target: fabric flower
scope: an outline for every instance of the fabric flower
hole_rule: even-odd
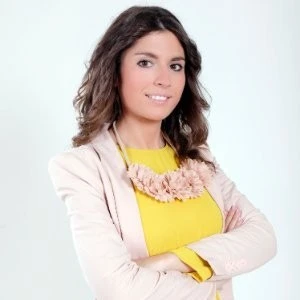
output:
[[[176,199],[184,201],[190,198],[194,198],[200,196],[204,190],[204,186],[207,186],[210,182],[212,178],[212,170],[203,162],[191,159],[187,159],[183,161],[178,169],[173,171],[168,171],[162,174],[158,174],[145,165],[134,163],[130,164],[127,171],[128,175],[137,189],[162,202],[170,202]]]

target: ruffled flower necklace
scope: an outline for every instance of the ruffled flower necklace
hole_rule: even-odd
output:
[[[190,198],[194,198],[200,196],[204,191],[204,187],[208,185],[212,178],[212,171],[204,162],[200,162],[194,159],[189,158],[180,163],[180,167],[174,171],[170,171],[160,174],[156,173],[148,167],[142,164],[136,163],[131,163],[129,159],[124,145],[118,133],[115,122],[113,122],[113,129],[118,144],[123,154],[127,167],[127,173],[133,184],[137,189],[161,202],[171,202],[176,199],[184,201]],[[165,140],[176,153],[178,153],[168,137],[163,134]]]

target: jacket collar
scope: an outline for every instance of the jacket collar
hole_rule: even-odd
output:
[[[129,251],[135,259],[149,256],[146,244],[138,206],[134,190],[131,182],[127,174],[126,166],[120,154],[117,146],[111,136],[108,130],[109,124],[105,124],[100,132],[92,142],[94,147],[100,156],[102,165],[109,177],[111,186],[109,187],[103,187],[107,190],[111,189],[112,193],[110,193],[113,197],[107,197],[107,200],[111,206],[115,207],[117,212],[117,219],[113,220],[115,224],[117,223],[120,229],[120,233],[123,240]]]
[[[131,182],[127,174],[126,164],[124,162],[119,152],[118,147],[112,138],[108,130],[110,125],[107,122],[96,137],[92,141],[93,146],[100,156],[102,166],[105,170],[110,180],[110,187],[103,187],[111,197],[107,197],[108,204],[116,209],[117,217],[112,220],[119,229],[119,232],[133,259],[141,258],[149,256],[148,252],[137,202],[134,190]],[[224,204],[223,203],[221,193],[213,176],[213,178],[210,183],[206,188],[221,210],[222,213]]]

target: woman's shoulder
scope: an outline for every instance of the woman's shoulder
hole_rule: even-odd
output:
[[[99,165],[101,163],[97,156],[96,152],[93,149],[89,143],[78,147],[68,149],[51,157],[48,163],[48,173],[54,186],[56,192],[63,201],[70,193],[79,192],[91,189],[92,191],[101,189],[101,178],[99,175]]]
[[[61,152],[56,154],[49,159],[48,164],[48,170],[50,170],[56,166],[59,166],[66,169],[71,169],[75,170],[79,168],[82,169],[96,169],[96,160],[99,164],[99,159],[91,143],[86,144],[77,147],[69,148]]]
[[[73,169],[81,170],[85,169],[96,170],[100,167],[101,168],[102,164],[101,162],[103,153],[109,152],[112,147],[113,143],[108,132],[109,123],[105,123],[104,125],[95,137],[94,137],[87,143],[79,146],[66,149],[66,150],[55,155],[50,158],[48,164],[48,168],[51,169],[51,167],[59,165],[68,169]]]

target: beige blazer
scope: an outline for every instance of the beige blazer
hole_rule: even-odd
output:
[[[213,160],[217,165],[217,172],[207,189],[223,213],[223,228],[222,233],[213,235],[187,245],[209,263],[213,270],[214,274],[208,281],[199,283],[186,274],[176,271],[155,271],[141,267],[131,260],[149,256],[147,250],[137,203],[134,191],[130,180],[126,174],[126,167],[108,130],[107,124],[90,143],[63,152],[50,159],[48,169],[55,190],[59,198],[63,200],[67,208],[74,245],[83,272],[87,282],[98,300],[159,300],[164,299],[181,300],[215,300],[216,289],[220,291],[222,300],[234,300],[232,289],[232,277],[256,269],[274,257],[277,251],[277,243],[273,229],[263,213],[252,205],[244,195],[238,191],[234,183],[223,172],[206,146],[199,147],[207,159]],[[224,210],[229,208],[233,205],[238,205],[246,222],[237,229],[224,233]]]

